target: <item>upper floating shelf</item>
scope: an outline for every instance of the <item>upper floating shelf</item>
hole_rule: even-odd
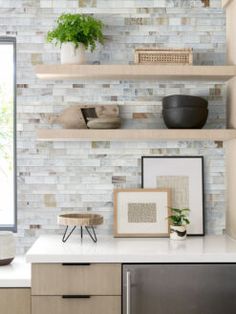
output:
[[[188,129],[183,130],[177,129],[173,130],[167,129],[124,129],[102,130],[76,129],[39,129],[37,132],[37,136],[38,140],[43,141],[125,141],[129,140],[133,141],[148,140],[198,140],[221,141],[225,141],[229,140],[236,139],[236,130],[232,129],[202,129],[198,130]]]
[[[184,65],[186,66],[179,65],[175,66],[163,65],[125,65],[119,64],[121,65],[37,65],[35,68],[37,77],[46,80],[64,80],[87,79],[96,79],[101,80],[105,79],[118,80],[137,80],[141,79],[152,80],[152,79],[159,80],[175,80],[216,81],[227,81],[236,76],[236,66],[192,66]]]

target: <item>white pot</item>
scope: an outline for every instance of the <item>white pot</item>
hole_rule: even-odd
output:
[[[14,258],[16,253],[16,249],[15,240],[14,236],[12,232],[7,232],[3,231],[1,232],[0,233],[0,266],[9,264],[10,263],[11,263]]]
[[[85,47],[83,44],[79,44],[79,45],[76,49],[76,47],[73,43],[69,42],[65,43],[62,43],[61,48],[61,64],[84,64],[86,60],[85,57]]]
[[[186,226],[178,226],[170,225],[170,239],[173,240],[185,240],[187,235],[187,230]]]

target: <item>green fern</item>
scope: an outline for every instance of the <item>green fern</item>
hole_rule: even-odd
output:
[[[48,32],[47,37],[47,42],[55,42],[56,45],[68,42],[72,42],[77,48],[80,43],[84,44],[85,48],[93,51],[96,47],[96,42],[103,44],[104,42],[104,37],[102,32],[103,24],[101,21],[96,19],[91,16],[84,15],[78,14],[62,14],[57,20],[57,27],[51,31]]]
[[[172,213],[171,215],[167,217],[172,225],[177,226],[181,226],[185,225],[190,224],[190,222],[188,218],[188,214],[190,210],[191,209],[185,208],[181,209],[175,208],[170,208],[170,209]]]

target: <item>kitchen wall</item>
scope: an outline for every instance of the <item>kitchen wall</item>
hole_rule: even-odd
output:
[[[226,123],[225,118],[225,85],[219,83],[138,81],[41,81],[36,78],[33,66],[40,63],[59,63],[59,49],[45,42],[45,35],[54,24],[56,17],[64,12],[93,13],[105,23],[106,42],[104,47],[99,47],[93,55],[88,53],[89,63],[134,63],[134,47],[194,47],[194,64],[224,64],[226,43],[225,34],[225,14],[221,7],[221,0],[211,0],[211,7],[206,9],[200,0],[77,0],[0,0],[0,35],[16,36],[18,44],[17,49],[17,96],[18,138],[17,142],[18,160],[18,250],[21,254],[29,247],[38,235],[45,233],[61,233],[62,229],[57,226],[56,217],[63,210],[73,210],[99,212],[105,217],[105,224],[98,229],[99,234],[112,234],[113,210],[113,188],[140,187],[141,181],[141,155],[203,155],[205,159],[205,189],[206,229],[208,234],[222,233],[225,225],[225,177],[224,150],[221,142],[202,142],[172,141],[148,142],[74,142],[70,143],[60,142],[38,142],[36,138],[36,129],[48,127],[48,114],[57,113],[70,105],[80,103],[113,104],[121,104],[121,114],[128,128],[142,127],[164,127],[161,115],[161,98],[166,95],[180,93],[205,96],[209,99],[210,114],[207,128],[224,128]]]

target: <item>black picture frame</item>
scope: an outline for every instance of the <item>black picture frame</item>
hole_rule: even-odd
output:
[[[187,159],[185,158],[189,159],[193,158],[195,159],[197,158],[201,160],[201,173],[202,181],[201,179],[202,189],[202,209],[201,213],[202,217],[202,232],[191,234],[191,233],[187,235],[191,236],[204,236],[205,234],[205,208],[204,183],[204,156],[200,156],[198,155],[196,156],[142,156],[141,159],[141,186],[142,188],[146,188],[144,185],[144,160],[147,159]]]

